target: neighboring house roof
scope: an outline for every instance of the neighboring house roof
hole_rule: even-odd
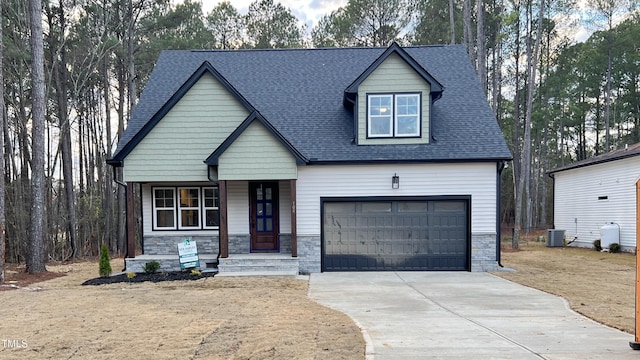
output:
[[[411,65],[422,76],[429,76],[437,90],[446,89],[431,108],[432,141],[428,144],[402,145],[355,145],[353,129],[354,113],[343,105],[343,97],[348,87],[356,82],[389,48],[340,48],[259,50],[165,51],[161,53],[136,107],[132,111],[127,127],[110,162],[117,165],[205,71],[213,73],[251,112],[258,111],[296,152],[309,163],[374,162],[447,162],[510,160],[511,155],[463,45],[406,47],[394,51],[400,54],[405,50]]]
[[[589,166],[593,165],[622,159],[626,158],[640,155],[640,143],[637,143],[617,150],[611,151],[601,155],[575,162],[571,164],[553,169],[547,173],[552,174],[559,172],[577,168]]]

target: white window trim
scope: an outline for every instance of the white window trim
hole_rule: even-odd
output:
[[[177,203],[176,200],[176,187],[153,187],[152,190],[152,197],[153,219],[153,226],[154,230],[176,230],[177,228],[176,226],[178,222],[176,208]],[[174,204],[171,208],[167,207],[156,207],[156,190],[171,190],[173,195],[173,204]],[[174,226],[168,227],[162,227],[157,224],[158,219],[158,215],[157,210],[169,210],[173,211],[173,220]]]
[[[204,189],[220,189],[215,186],[151,186],[151,205],[152,231],[162,231],[183,230],[187,230],[191,231],[196,230],[219,230],[219,226],[206,226],[206,210],[220,210],[219,207],[204,207]],[[198,189],[198,205],[197,210],[199,211],[197,227],[189,226],[181,226],[182,222],[181,215],[181,210],[187,210],[191,209],[196,210],[196,207],[181,207],[179,201],[179,193],[181,189]],[[156,190],[172,190],[174,207],[160,208],[156,207]],[[169,210],[173,211],[173,220],[174,226],[170,227],[158,227],[158,218],[157,211],[159,210]],[[218,202],[219,200],[219,193],[218,195]]]
[[[377,139],[406,138],[413,138],[420,137],[422,132],[422,94],[419,92],[408,92],[406,93],[391,93],[367,94],[366,126],[367,128],[367,138]],[[398,134],[398,116],[396,112],[397,106],[397,96],[413,96],[417,97],[417,122],[416,133],[408,134]],[[371,99],[378,97],[392,97],[391,106],[390,133],[388,134],[372,134],[371,119],[378,116],[376,115],[372,116],[370,112],[371,110]]]
[[[202,187],[201,193],[202,195],[202,202],[201,200],[202,208],[202,214],[201,216],[202,228],[207,230],[212,229],[219,229],[219,226],[207,226],[206,221],[206,212],[209,210],[218,210],[218,214],[219,212],[219,206],[215,206],[216,202],[216,198],[217,199],[219,203],[219,188],[215,187]],[[215,190],[218,190],[218,195],[214,199],[214,206],[212,207],[207,207],[205,204],[205,191],[206,189],[210,189],[214,190],[214,194],[215,194]]]
[[[178,230],[192,230],[201,229],[201,212],[202,214],[201,205],[202,198],[201,194],[200,187],[178,187],[176,193],[178,199],[177,203],[178,221]],[[180,200],[180,190],[197,190],[198,196],[198,204],[196,207],[186,206],[182,206]],[[182,210],[195,210],[199,213],[197,217],[198,223],[196,226],[182,226]]]
[[[394,94],[394,111],[393,115],[394,123],[394,137],[416,137],[420,136],[421,130],[420,132],[421,122],[421,114],[420,93],[408,93],[406,94]],[[399,97],[415,97],[417,98],[416,102],[417,106],[416,120],[417,124],[415,133],[407,134],[398,134],[398,115],[395,111],[398,109],[397,102]],[[405,116],[414,116],[412,115],[402,115]]]
[[[367,96],[367,132],[368,137],[375,138],[392,138],[394,133],[393,125],[394,123],[394,98],[393,94],[371,94]],[[390,108],[391,115],[389,121],[389,128],[390,130],[388,134],[372,134],[372,124],[371,119],[375,117],[383,117],[378,115],[371,115],[371,100],[374,98],[388,98],[391,97],[391,110]]]

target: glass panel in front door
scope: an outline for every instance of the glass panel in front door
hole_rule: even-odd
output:
[[[273,207],[274,205],[272,195],[272,188],[268,186],[265,187],[261,186],[256,189],[256,232],[273,232]]]

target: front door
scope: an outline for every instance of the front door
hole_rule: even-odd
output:
[[[278,182],[252,182],[249,184],[250,200],[250,220],[251,252],[270,252],[279,250],[278,235],[279,231],[278,196]]]

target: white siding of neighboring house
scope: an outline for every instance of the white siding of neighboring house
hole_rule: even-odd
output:
[[[411,196],[471,195],[471,234],[496,234],[496,163],[462,163],[454,164],[367,165],[349,165],[303,166],[298,168],[297,197],[297,216],[298,224],[297,231],[300,236],[321,234],[320,209],[320,197]],[[399,189],[391,189],[391,181],[394,174],[398,174],[400,181]]]
[[[614,222],[620,225],[620,243],[623,247],[632,248],[636,247],[636,182],[640,177],[640,156],[627,158],[554,173],[554,225],[556,229],[566,230],[565,235],[569,241],[577,236],[576,246],[592,247],[593,241],[600,238],[600,228],[606,223]],[[602,196],[607,196],[607,200],[598,200]]]

